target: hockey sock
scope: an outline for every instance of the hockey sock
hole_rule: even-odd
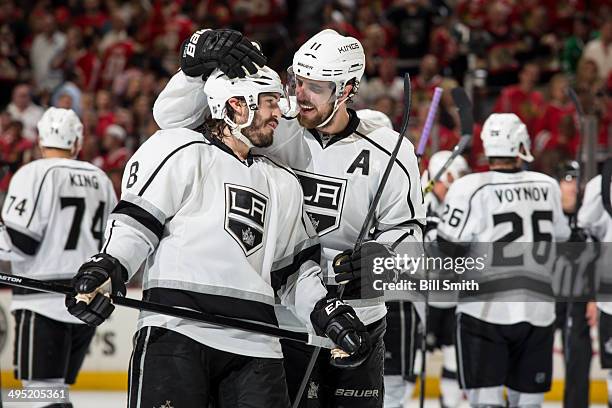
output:
[[[384,378],[384,407],[397,408],[401,408],[402,404],[402,400],[404,393],[404,381],[401,375],[385,375]]]
[[[482,408],[487,407],[505,407],[505,402],[503,392],[503,386],[496,386],[494,387],[489,387],[469,389],[467,390],[467,394],[470,405],[472,407]]]
[[[441,379],[441,405],[446,408],[454,408],[458,407],[462,399],[462,392],[459,386],[457,378],[456,355],[454,346],[442,346],[443,360],[443,369]]]
[[[402,400],[403,406],[407,407],[412,397],[416,383],[413,381],[405,381],[404,384],[404,392]]]
[[[544,400],[544,393],[522,393],[512,389],[508,388],[508,399],[510,408],[541,408]]]
[[[69,395],[69,387],[65,383],[63,378],[55,378],[53,379],[48,379],[32,381],[33,380],[23,380],[22,383],[24,388],[31,389],[39,388],[40,389],[58,391],[62,391],[65,396]],[[47,401],[48,402],[40,402],[30,406],[32,408],[72,408],[70,401],[56,403]]]

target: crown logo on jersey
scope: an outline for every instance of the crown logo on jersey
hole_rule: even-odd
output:
[[[242,240],[246,245],[251,246],[253,245],[255,241],[255,237],[250,228],[245,229],[247,230],[242,230]]]
[[[315,381],[310,381],[308,390],[307,394],[307,398],[310,399],[318,399],[319,389],[319,384],[314,382]]]
[[[175,408],[171,405],[171,401],[167,400],[166,401],[162,406],[161,404],[159,408]]]
[[[312,214],[308,213],[308,215],[312,224],[316,231],[317,230],[318,230],[319,225],[320,221],[313,216]]]

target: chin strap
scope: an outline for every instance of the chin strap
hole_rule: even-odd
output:
[[[223,120],[230,126],[232,136],[241,141],[247,145],[249,149],[253,148],[254,146],[250,140],[242,133],[242,130],[247,127],[251,124],[254,117],[254,110],[249,108],[249,115],[247,121],[243,124],[237,124],[233,121],[225,114]]]

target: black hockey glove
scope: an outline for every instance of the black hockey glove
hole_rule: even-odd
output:
[[[381,280],[384,282],[396,282],[398,279],[399,272],[396,268],[386,269],[380,260],[384,261],[387,258],[393,258],[397,255],[387,246],[374,241],[368,241],[355,251],[349,249],[337,255],[333,261],[333,267],[335,274],[335,281],[339,284],[345,284],[344,296],[349,299],[360,298],[373,298],[382,295],[374,289],[374,280]]]
[[[89,258],[79,269],[78,273],[71,281],[75,293],[66,296],[66,303],[69,313],[91,326],[98,326],[108,318],[115,308],[107,294],[125,296],[126,292],[125,282],[127,278],[127,272],[117,259],[105,253],[100,253]]]
[[[325,298],[318,301],[310,315],[310,318],[317,335],[325,335],[333,341],[345,353],[336,357],[339,358],[350,358],[351,364],[344,367],[356,367],[365,361],[369,355],[371,348],[368,332],[363,324],[358,318],[353,308],[337,298]]]
[[[231,79],[238,77],[242,78],[246,76],[245,68],[249,74],[254,74],[258,70],[257,66],[265,66],[267,59],[256,46],[239,32],[231,29],[217,29],[215,30],[198,30],[182,43],[181,50],[181,59],[180,63],[182,71],[189,76],[196,77],[201,76],[204,81],[217,67]]]

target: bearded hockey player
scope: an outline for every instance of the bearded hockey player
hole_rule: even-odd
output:
[[[270,146],[281,113],[278,103],[283,90],[278,74],[264,66],[254,75],[232,79],[215,70],[203,87],[212,110],[200,132],[184,129],[161,130],[144,143],[127,164],[122,183],[122,197],[111,216],[103,251],[83,264],[73,281],[77,296],[68,300],[69,311],[90,324],[98,325],[106,319],[114,308],[104,293],[125,294],[125,283],[146,260],[143,298],[150,301],[222,315],[278,325],[274,310],[276,296],[319,334],[325,334],[355,359],[368,353],[367,333],[351,307],[336,298],[328,297],[320,275],[320,247],[316,234],[305,217],[302,190],[295,174],[265,157],[250,153],[250,146]],[[244,407],[287,407],[289,402],[279,340],[269,336],[190,321],[164,315],[142,312],[139,317],[130,367],[129,406],[161,406],[167,403],[181,407],[207,407],[211,401],[219,406]]]
[[[38,122],[39,144],[43,158],[21,167],[12,178],[2,212],[3,224],[1,235],[0,258],[10,260],[13,274],[41,280],[67,283],[84,259],[99,251],[107,218],[117,201],[111,182],[104,172],[89,163],[76,160],[83,138],[83,126],[77,115],[71,110],[50,107]],[[63,389],[74,383],[96,329],[84,324],[66,311],[62,295],[39,292],[21,288],[14,288],[11,309],[15,318],[15,342],[14,357],[16,378],[23,381],[24,386]],[[73,406],[64,400],[62,406]]]
[[[476,243],[513,242],[566,241],[570,234],[561,206],[560,190],[557,181],[543,174],[522,170],[523,161],[529,162],[534,159],[529,150],[529,137],[525,126],[514,113],[492,114],[485,122],[481,135],[485,153],[489,161],[490,171],[467,175],[457,180],[450,186],[438,228],[438,241],[454,243]],[[509,407],[539,407],[551,384],[554,311],[554,302],[493,301],[488,302],[460,301],[457,307],[457,347],[459,378],[462,388],[466,389],[471,407],[506,407],[503,394],[503,385],[508,388]],[[520,270],[530,270],[532,251],[522,254],[492,256],[496,262],[503,262]]]
[[[610,261],[610,244],[612,240],[612,207],[609,203],[612,199],[612,183],[609,172],[612,168],[612,159],[608,159],[604,168],[603,174],[598,175],[588,182],[584,191],[583,203],[578,212],[578,224],[590,237],[601,242],[602,252],[602,259]],[[596,303],[599,309],[599,339],[600,361],[601,367],[608,370],[607,384],[608,394],[608,406],[612,406],[612,353],[609,346],[612,342],[612,301],[600,302]],[[602,268],[606,272],[602,279],[609,285],[611,278],[609,263]]]
[[[364,362],[354,358],[336,359],[330,364],[329,353],[321,353],[301,402],[324,405],[360,407],[381,407],[383,402],[383,375],[385,315],[386,309],[380,294],[361,296],[368,289],[361,279],[370,272],[361,270],[360,265],[373,257],[390,256],[386,243],[421,242],[425,215],[417,163],[413,147],[406,139],[402,145],[377,209],[367,242],[355,253],[352,249],[398,136],[394,131],[367,120],[362,120],[346,105],[357,91],[365,66],[363,47],[356,39],[343,36],[332,30],[324,30],[307,41],[295,54],[288,80],[292,94],[297,101],[297,118],[280,118],[274,143],[263,151],[289,166],[297,173],[303,188],[305,208],[321,239],[323,275],[330,291],[336,291],[339,282],[346,283],[344,298],[352,305],[372,336],[373,352]],[[207,102],[200,76],[191,77],[187,71],[179,71],[171,80],[155,102],[153,115],[161,128],[172,128],[178,125],[194,128],[203,123],[202,109],[207,105],[213,110],[218,108]],[[292,397],[297,393],[313,349],[285,342],[283,350],[287,369],[289,390]],[[200,37],[195,45],[195,58],[183,53],[181,65],[188,68],[197,65],[197,59],[207,60],[206,46],[200,47],[200,41],[207,42]],[[358,366],[350,370],[342,368]]]

